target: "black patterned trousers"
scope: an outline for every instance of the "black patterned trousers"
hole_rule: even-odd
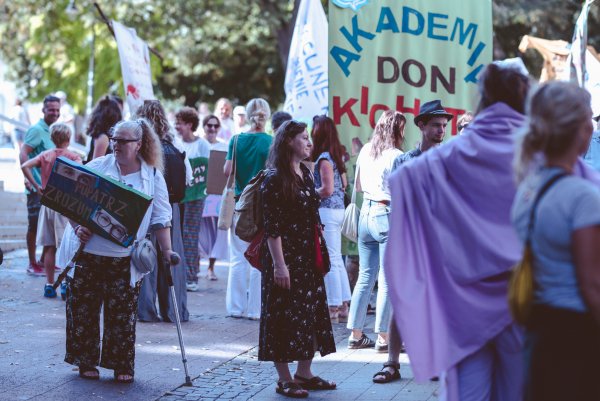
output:
[[[93,255],[84,252],[78,261],[80,266],[75,269],[74,277],[67,280],[66,322],[66,352],[65,361],[73,365],[91,367],[99,366],[130,374],[134,374],[135,338],[137,303],[140,287],[140,281],[133,289],[130,285],[130,257],[118,258]],[[100,355],[100,318],[103,306],[103,325],[102,346]]]

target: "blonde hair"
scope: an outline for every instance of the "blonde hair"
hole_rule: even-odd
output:
[[[370,154],[373,159],[377,159],[381,155],[384,150],[391,149],[402,146],[404,139],[404,132],[406,121],[405,116],[400,112],[392,110],[386,110],[380,117],[376,125],[371,141],[371,149]]]
[[[528,124],[518,137],[514,162],[515,175],[518,182],[522,181],[528,173],[546,158],[558,156],[569,149],[577,139],[577,132],[584,123],[592,117],[591,104],[591,96],[586,90],[572,83],[557,81],[552,81],[541,86],[534,92],[527,106]]]
[[[133,133],[136,138],[141,139],[141,145],[139,153],[143,160],[149,165],[162,172],[164,171],[163,158],[163,152],[159,137],[155,132],[150,122],[143,118],[140,118],[136,120],[126,121],[122,121],[116,124],[112,130],[111,137],[122,131],[128,131]]]
[[[66,142],[70,142],[70,138],[72,134],[72,130],[67,124],[58,122],[50,125],[50,136],[53,143],[58,147]]]
[[[267,122],[271,115],[270,107],[267,101],[261,98],[255,98],[250,100],[246,106],[246,111],[249,122],[250,120],[251,129],[258,131],[264,131]]]

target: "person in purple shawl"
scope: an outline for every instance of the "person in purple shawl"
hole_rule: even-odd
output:
[[[441,398],[453,401],[490,400],[516,401],[521,399],[523,383],[522,331],[513,322],[507,306],[507,285],[511,266],[521,257],[521,246],[510,222],[510,209],[516,191],[512,167],[514,148],[514,131],[525,125],[524,107],[530,84],[524,65],[518,60],[517,65],[493,63],[486,68],[480,80],[481,100],[476,117],[460,136],[400,167],[389,179],[392,198],[392,210],[389,242],[397,245],[386,248],[385,262],[391,267],[386,270],[396,321],[404,339],[416,381],[424,381],[439,375],[443,384]]]

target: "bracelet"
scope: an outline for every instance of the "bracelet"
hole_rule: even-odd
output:
[[[77,225],[76,227],[75,225],[74,231],[77,236],[77,231],[81,226],[82,225]]]

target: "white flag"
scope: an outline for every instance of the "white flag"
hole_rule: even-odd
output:
[[[587,46],[587,20],[590,6],[596,0],[586,0],[576,23],[571,45],[571,50],[569,58],[571,69],[571,80],[576,82],[583,88],[587,79],[586,72],[586,55],[585,57]]]
[[[287,66],[285,84],[286,99],[284,109],[292,115],[295,119],[310,120],[316,115],[327,114],[328,110],[328,31],[327,20],[320,0],[301,0],[291,43]]]
[[[135,29],[127,27],[115,21],[111,21],[115,34],[120,60],[124,86],[126,99],[128,106],[132,113],[135,113],[144,100],[154,99],[151,75],[149,49],[146,43],[137,36]]]

